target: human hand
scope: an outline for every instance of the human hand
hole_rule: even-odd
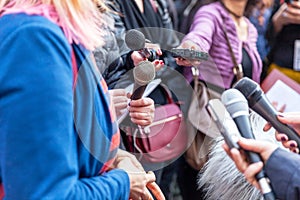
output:
[[[279,121],[285,124],[287,124],[294,128],[296,132],[300,135],[300,112],[291,112],[287,113],[279,113],[277,117]],[[299,147],[297,147],[297,143],[293,140],[288,140],[288,139],[287,135],[283,133],[278,133],[276,130],[275,136],[276,140],[282,143],[284,147],[288,148],[291,151],[297,153],[299,153]],[[267,123],[264,128],[264,131],[268,131],[271,127],[272,126],[268,123]]]
[[[140,98],[142,99],[135,100],[131,100],[128,108],[129,114],[130,118],[131,116],[131,121],[136,124],[142,126],[146,126],[152,123],[154,119],[154,110],[155,112],[154,101],[150,98]]]
[[[179,57],[180,58],[176,58],[176,62],[178,65],[185,66],[198,66],[200,63],[200,61],[196,60],[189,60]],[[184,41],[178,48],[186,49],[197,50],[201,50],[199,46],[194,42],[190,40],[186,40],[188,41]]]
[[[131,55],[131,59],[133,60],[134,66],[136,66],[142,61],[148,60],[148,58],[144,55],[142,54],[138,51],[133,51]],[[162,60],[155,59],[152,63],[154,64],[156,71],[157,71],[163,67],[164,63]],[[161,49],[157,48],[159,49],[152,50],[155,51],[156,56],[161,56],[162,54],[162,53]]]
[[[263,161],[251,164],[247,161],[246,157],[244,152],[239,152],[236,148],[232,148],[230,151],[229,147],[225,144],[223,144],[223,147],[226,152],[234,162],[238,170],[242,173],[243,173],[248,182],[253,185],[257,188],[260,189],[260,187],[255,177],[255,175],[263,169],[263,163],[264,162],[268,160],[271,155],[278,147],[278,146],[272,143],[264,141],[260,141],[251,139],[240,138],[240,139],[238,143],[242,149],[252,151],[258,153],[261,157]]]
[[[120,149],[119,148],[116,156],[115,161],[115,162],[119,163],[118,162],[121,160],[125,158],[128,158],[135,167],[139,170],[143,172],[144,170],[143,166],[141,164],[134,155],[124,150]]]
[[[128,105],[129,99],[127,96],[125,89],[111,89],[113,90],[109,90],[110,97],[112,98],[112,102],[115,108],[116,113],[117,117],[121,116]]]
[[[160,70],[164,65],[164,61],[162,60],[156,60],[158,59],[155,60],[152,62],[155,68],[155,70],[156,72]]]
[[[274,25],[274,29],[276,33],[280,32],[283,26],[290,24],[300,24],[300,2],[298,1],[292,1],[291,3],[287,4],[286,3],[282,4],[280,8],[278,10],[274,15],[272,19],[272,21]]]
[[[156,186],[155,179],[156,181],[155,175],[152,171],[147,173],[142,169],[136,167],[136,164],[133,163],[131,158],[127,156],[119,156],[115,161],[115,166],[126,171],[129,177],[130,183],[130,199],[135,200],[139,200],[144,199],[149,200],[153,200],[153,198],[149,190],[151,190],[157,199],[161,199],[163,200],[165,199],[163,194],[157,185]]]
[[[131,58],[134,64],[134,66],[136,66],[141,62],[147,60],[147,58],[143,56],[143,55],[138,52],[140,51],[133,51],[131,55]]]

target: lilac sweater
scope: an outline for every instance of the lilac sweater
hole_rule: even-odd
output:
[[[248,24],[248,37],[247,41],[239,41],[234,22],[227,11],[222,6],[219,2],[215,2],[208,5],[201,7],[197,12],[195,16],[189,32],[184,38],[183,41],[190,40],[194,42],[200,46],[202,50],[209,53],[210,57],[209,61],[201,63],[199,67],[200,71],[200,79],[224,88],[230,88],[234,75],[232,69],[234,65],[230,53],[225,37],[223,29],[223,23],[225,25],[232,48],[238,63],[242,63],[242,47],[244,47],[248,53],[252,61],[253,73],[252,77],[254,81],[259,82],[262,68],[262,63],[258,53],[256,45],[257,37],[257,32],[255,28],[247,18],[246,21]],[[188,66],[184,70],[185,77],[190,81],[192,80],[191,70]]]

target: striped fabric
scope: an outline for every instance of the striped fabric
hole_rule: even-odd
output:
[[[78,72],[75,75],[76,79],[76,84],[74,90],[74,119],[76,130],[83,145],[94,158],[100,167],[98,172],[101,173],[107,171],[113,162],[120,143],[120,134],[116,119],[114,107],[109,96],[107,84],[97,69],[93,64],[92,60],[77,46],[73,46],[76,55]],[[94,102],[93,105],[89,104],[87,105],[83,102]]]

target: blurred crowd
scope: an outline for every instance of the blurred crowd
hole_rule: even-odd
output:
[[[204,85],[217,94],[215,98],[220,99],[222,92],[231,88],[243,77],[247,77],[260,85],[273,70],[278,70],[296,84],[300,84],[300,1],[290,0],[103,0],[0,0],[0,84],[0,199],[130,199],[134,200],[165,199],[174,200],[227,199],[263,199],[262,189],[255,176],[264,168],[277,199],[300,199],[299,151],[297,142],[290,139],[288,134],[275,131],[270,123],[251,111],[253,133],[258,140],[240,137],[238,141],[241,149],[229,148],[220,134],[205,118],[202,112],[206,105],[196,110],[192,107],[195,98],[200,101],[205,96],[195,89]],[[145,132],[147,127],[155,126],[159,123],[156,111],[159,106],[170,104],[170,100],[180,107],[186,126],[186,134],[192,137],[184,151],[171,159],[156,163],[148,163],[139,157],[147,150],[138,149],[134,134]],[[138,93],[147,74],[139,80],[135,70],[149,65],[159,83],[146,96]],[[276,108],[276,102],[271,102],[278,111],[276,117],[281,123],[289,126],[300,135],[300,114],[285,112],[284,108]],[[246,158],[248,150],[260,154],[261,162],[252,163]],[[174,50],[188,50],[189,55],[174,55]],[[197,145],[195,151],[197,161],[190,157],[193,145]],[[130,30],[139,31],[133,38],[126,37]],[[199,59],[200,53],[209,57]],[[199,117],[202,124],[195,124]]]

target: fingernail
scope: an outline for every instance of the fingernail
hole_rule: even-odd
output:
[[[156,65],[160,63],[159,59],[158,61],[157,59],[155,62]]]
[[[295,146],[296,148],[296,144],[292,143],[291,142],[290,147],[294,148]]]
[[[283,135],[281,138],[281,141],[287,141],[287,140]]]
[[[295,148],[293,151],[294,153],[298,153],[298,152]]]
[[[162,55],[162,51],[159,49],[158,48],[157,53],[160,55]]]
[[[163,65],[164,65],[164,62],[163,61],[159,61],[160,64]]]

